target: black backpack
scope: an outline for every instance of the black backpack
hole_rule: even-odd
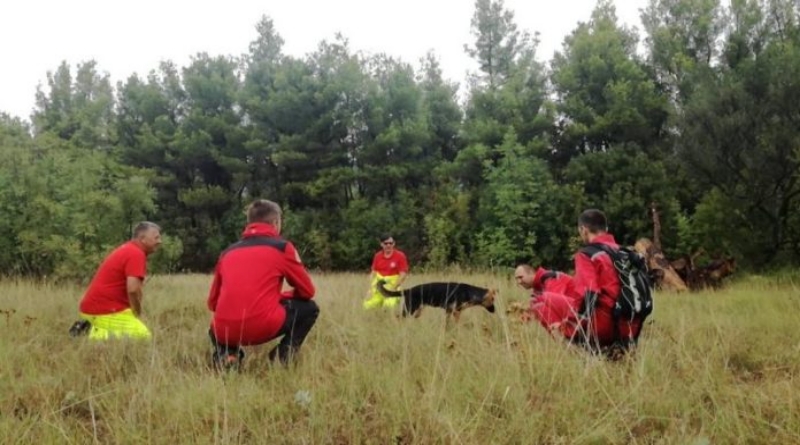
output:
[[[607,245],[599,243],[592,243],[585,246],[580,250],[591,258],[601,251],[607,253],[611,258],[620,282],[620,294],[616,301],[613,312],[613,319],[616,333],[618,337],[617,325],[620,320],[632,321],[636,319],[641,320],[641,327],[653,309],[653,289],[646,261],[637,251],[624,247],[615,249]],[[640,328],[631,342],[635,344],[642,329]]]

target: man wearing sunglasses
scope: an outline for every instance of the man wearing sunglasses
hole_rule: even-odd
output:
[[[367,293],[368,299],[363,302],[364,309],[372,309],[384,307],[389,308],[396,308],[400,303],[401,297],[385,297],[378,291],[377,284],[379,280],[386,280],[385,288],[395,290],[399,289],[406,277],[408,272],[408,262],[405,254],[395,247],[395,241],[391,234],[386,234],[380,237],[382,249],[374,255],[371,268],[370,281],[371,284]]]

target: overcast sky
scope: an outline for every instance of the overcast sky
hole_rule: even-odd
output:
[[[441,62],[445,77],[463,84],[466,71],[476,68],[463,49],[464,44],[471,43],[470,24],[475,0],[231,0],[226,2],[202,0],[145,0],[131,1],[71,0],[6,0],[0,8],[0,110],[27,119],[33,109],[36,84],[46,84],[46,73],[65,59],[73,68],[81,61],[95,59],[101,71],[109,72],[114,85],[134,72],[145,75],[162,60],[172,60],[181,67],[187,65],[190,56],[203,51],[213,54],[238,55],[247,51],[248,43],[255,38],[255,25],[263,14],[272,17],[279,32],[285,40],[284,53],[300,57],[314,50],[322,39],[332,39],[337,30],[349,39],[352,49],[373,53],[384,52],[415,64],[430,49],[434,50]],[[521,29],[540,33],[539,59],[547,62],[578,22],[588,20],[596,0],[505,0],[506,7],[514,11],[517,24]],[[616,0],[618,17],[625,23],[640,28],[639,9],[645,7],[647,0]]]

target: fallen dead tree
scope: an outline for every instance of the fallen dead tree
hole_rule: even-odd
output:
[[[676,292],[681,292],[690,290],[685,281],[677,272],[661,250],[650,240],[646,238],[641,238],[634,244],[634,249],[646,259],[650,273],[650,277],[656,288]]]
[[[650,210],[653,223],[653,232],[654,236],[652,241],[647,238],[641,238],[634,244],[634,249],[646,259],[650,273],[650,278],[656,288],[677,292],[687,291],[688,288],[683,278],[675,271],[670,262],[666,257],[661,248],[660,235],[661,230],[660,217],[655,203],[651,203]]]
[[[651,279],[656,288],[671,291],[680,292],[688,290],[697,291],[708,288],[719,289],[723,284],[723,279],[733,274],[736,268],[735,258],[718,256],[705,266],[697,267],[696,262],[697,258],[706,253],[702,248],[690,256],[686,256],[672,261],[668,259],[661,248],[660,235],[661,229],[659,213],[655,204],[652,202],[650,211],[653,219],[654,231],[653,241],[647,238],[640,238],[634,246],[635,250],[645,257],[650,271]]]

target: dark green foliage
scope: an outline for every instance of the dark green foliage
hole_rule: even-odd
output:
[[[660,210],[662,243],[669,258],[705,250],[710,257],[734,254],[743,266],[759,268],[800,262],[800,32],[796,2],[737,0],[723,6],[718,0],[651,0],[642,13],[644,54],[637,50],[641,36],[619,23],[612,1],[600,0],[587,23],[579,23],[550,62],[536,58],[537,37],[517,27],[513,13],[498,0],[475,0],[471,28],[474,40],[464,47],[479,67],[463,87],[444,78],[436,55],[428,53],[417,67],[389,55],[356,53],[342,35],[334,36],[303,57],[283,54],[284,41],[268,16],[257,21],[253,40],[241,57],[197,53],[184,68],[165,61],[145,76],[132,75],[114,87],[95,61],[59,66],[38,91],[31,123],[0,114],[0,274],[88,278],[104,254],[129,237],[132,224],[147,218],[164,227],[165,247],[152,258],[151,271],[209,271],[222,249],[238,238],[245,223],[244,208],[255,197],[277,200],[285,209],[284,235],[295,242],[305,263],[314,269],[368,271],[381,232],[391,231],[415,268],[458,265],[506,270],[522,261],[568,269],[576,245],[576,216],[586,207],[604,208],[619,242],[629,244],[654,234],[649,207],[654,201]]]

